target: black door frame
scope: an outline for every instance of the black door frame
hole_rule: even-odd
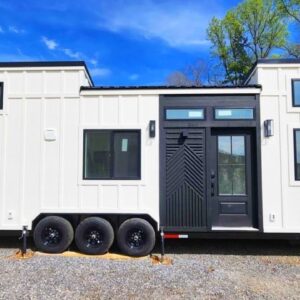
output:
[[[255,179],[253,191],[253,195],[255,195],[257,208],[256,207],[257,222],[259,231],[263,232],[261,177],[261,142],[259,94],[218,94],[214,95],[160,95],[159,100],[159,129],[160,133],[159,144],[159,157],[160,172],[159,176],[160,188],[160,203],[159,207],[160,211],[160,227],[169,232],[188,232],[183,228],[166,228],[164,223],[166,210],[164,201],[165,193],[165,173],[164,169],[165,165],[164,148],[164,127],[184,127],[188,128],[196,125],[196,126],[205,128],[206,136],[206,152],[208,152],[211,138],[211,131],[215,128],[252,128],[255,133],[255,137],[253,144],[256,154],[253,172]],[[165,107],[176,108],[194,108],[196,107],[205,109],[205,120],[189,121],[190,120],[171,121],[165,120]],[[256,117],[252,120],[214,120],[214,108],[221,108],[254,108]],[[210,232],[212,227],[211,218],[211,209],[210,205],[206,205],[207,209],[207,226],[204,232]],[[206,176],[206,185],[207,201],[210,202],[210,176]],[[210,174],[210,164],[207,163],[206,174]]]

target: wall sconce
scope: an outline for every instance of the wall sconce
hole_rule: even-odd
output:
[[[268,119],[270,120],[265,120],[264,123],[264,133],[265,137],[270,137],[274,135],[274,120],[272,119]]]
[[[149,125],[149,136],[150,138],[154,138],[155,136],[156,131],[155,120],[150,120]]]

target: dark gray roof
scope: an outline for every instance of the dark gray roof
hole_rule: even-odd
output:
[[[224,86],[218,85],[219,86],[213,85],[207,85],[203,86],[98,86],[88,87],[82,86],[81,89],[82,91],[87,90],[126,90],[145,89],[227,89],[248,88],[261,88],[261,85],[228,85]]]
[[[283,58],[275,59],[269,58],[266,58],[262,59],[258,59],[254,66],[258,64],[295,64],[300,63],[300,58]]]
[[[92,85],[94,85],[93,81],[85,62],[83,61],[25,61],[21,62],[0,62],[0,68],[14,68],[23,67],[27,68],[34,67],[72,67],[83,66],[85,69],[88,75]]]

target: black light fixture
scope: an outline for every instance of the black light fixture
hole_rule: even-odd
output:
[[[149,125],[149,136],[150,138],[154,138],[155,136],[156,131],[155,120],[150,120]]]
[[[273,119],[269,119],[264,121],[264,133],[265,137],[270,137],[274,135],[274,121]]]

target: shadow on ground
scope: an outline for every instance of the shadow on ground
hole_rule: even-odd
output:
[[[194,239],[192,240],[167,240],[165,243],[166,254],[205,254],[228,255],[251,255],[264,256],[262,255],[291,256],[300,255],[300,244],[291,245],[289,241],[283,240],[232,240],[228,239],[224,240],[218,239],[207,240]],[[160,252],[159,242],[155,249]]]
[[[287,240],[232,240],[228,239],[224,240],[218,239],[213,239],[209,240],[203,239],[193,239],[189,240],[185,239],[179,240],[165,240],[165,251],[166,255],[189,254],[205,254],[228,255],[253,255],[262,256],[266,255],[283,256],[300,256],[300,244],[292,245]],[[2,248],[13,249],[17,249],[21,247],[22,241],[18,239],[18,237],[2,237],[0,239],[0,251]],[[32,238],[28,238],[28,249],[35,250]],[[152,253],[160,253],[160,242],[158,241]],[[111,252],[115,253],[119,253],[117,246],[113,245]],[[70,250],[76,251],[76,246],[72,244]]]

